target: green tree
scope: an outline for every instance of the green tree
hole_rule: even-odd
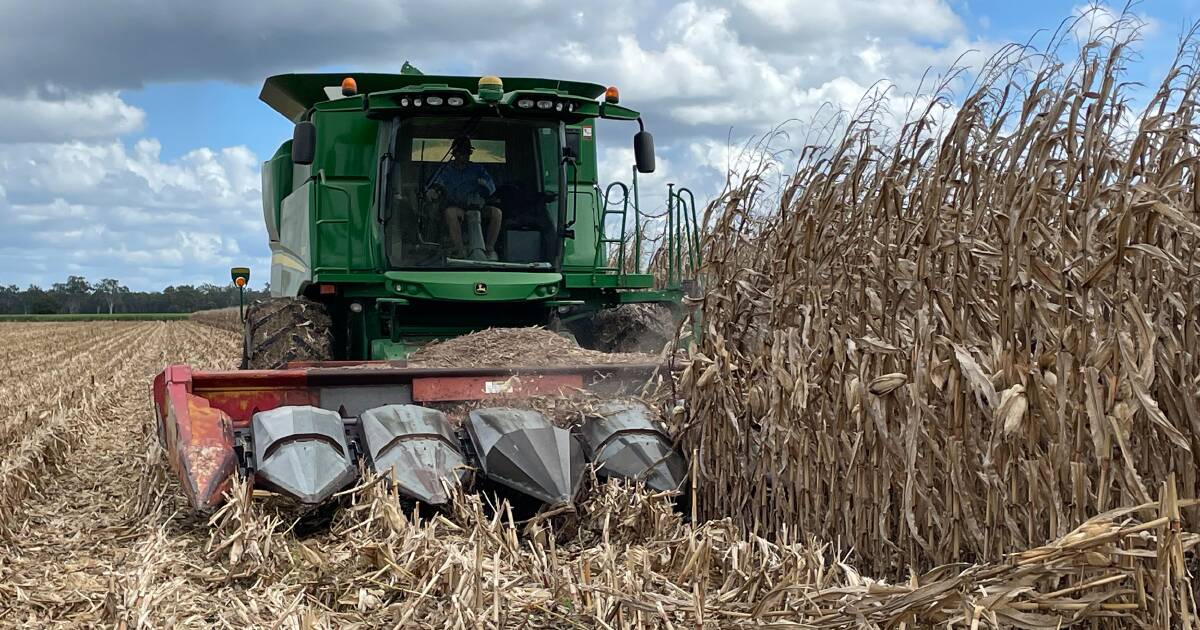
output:
[[[120,300],[121,296],[129,293],[129,289],[121,284],[118,280],[110,278],[104,278],[94,286],[95,294],[103,298],[108,307],[108,313],[113,314],[116,305]]]
[[[0,313],[13,314],[19,314],[24,312],[24,301],[21,290],[18,285],[12,285],[4,286],[0,285]]]
[[[58,295],[66,306],[69,313],[74,314],[80,313],[88,297],[91,293],[91,286],[83,276],[68,276],[67,282],[55,283],[52,287],[52,292]]]
[[[60,312],[62,306],[57,296],[57,294],[43,290],[39,286],[31,284],[23,293],[24,298],[25,314],[56,314]]]

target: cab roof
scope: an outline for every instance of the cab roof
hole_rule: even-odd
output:
[[[480,76],[459,76],[412,74],[343,73],[315,73],[310,74],[283,74],[270,77],[265,81],[259,98],[273,109],[293,122],[299,121],[305,112],[315,104],[330,100],[324,88],[339,86],[345,77],[355,78],[359,95],[423,84],[442,85],[476,91]],[[551,89],[594,100],[604,94],[606,87],[592,83],[539,78],[501,77],[505,91]]]

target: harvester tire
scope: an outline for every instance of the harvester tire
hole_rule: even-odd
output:
[[[333,346],[332,321],[324,305],[304,298],[273,298],[254,302],[246,311],[244,335],[242,369],[279,369],[294,361],[318,361],[331,359]]]

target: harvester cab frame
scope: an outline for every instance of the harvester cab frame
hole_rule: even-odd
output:
[[[656,303],[678,310],[686,288],[693,285],[700,265],[695,202],[689,190],[668,185],[666,216],[654,274],[648,268],[643,244],[649,215],[640,210],[637,174],[655,171],[654,141],[638,112],[620,104],[618,90],[594,84],[549,79],[437,76],[409,72],[396,75],[356,74],[344,81],[341,75],[281,75],[267,79],[260,98],[296,124],[293,138],[263,165],[264,215],[272,251],[271,292],[276,297],[304,297],[325,305],[333,321],[334,360],[399,360],[425,342],[487,327],[541,325],[566,328],[582,339],[589,338],[588,322],[601,310],[631,303]],[[525,254],[480,261],[481,256],[442,256],[448,244],[432,237],[430,226],[440,227],[445,218],[424,199],[412,199],[420,223],[414,229],[387,225],[398,217],[391,198],[392,175],[411,158],[410,147],[397,146],[403,128],[435,120],[462,121],[459,132],[531,125],[550,130],[556,146],[525,152],[519,162],[541,161],[540,169],[557,166],[533,193],[556,193],[557,211],[536,230],[530,223],[513,230],[519,212],[499,206],[501,226],[496,251],[519,249]],[[631,184],[615,182],[602,189],[597,173],[596,119],[637,122]],[[397,264],[397,235],[433,253],[421,264]],[[492,218],[484,214],[468,224],[487,229]],[[453,319],[444,317],[449,302],[457,306]],[[328,98],[334,87],[341,84],[341,98]],[[438,134],[447,143],[457,136],[449,131]]]
[[[160,439],[194,509],[210,510],[220,503],[233,475],[244,474],[259,486],[307,503],[322,503],[352,482],[363,468],[387,477],[403,497],[434,506],[447,501],[446,487],[471,484],[473,476],[544,504],[570,503],[578,491],[586,462],[596,465],[597,475],[640,479],[656,490],[679,489],[688,467],[650,408],[632,399],[633,389],[662,366],[652,363],[618,365],[409,367],[406,356],[425,343],[490,328],[544,326],[587,342],[597,313],[652,304],[681,317],[686,288],[696,287],[700,252],[694,199],[687,189],[668,184],[665,223],[653,267],[643,257],[644,222],[651,218],[639,209],[637,174],[655,171],[653,139],[638,112],[620,105],[617,89],[589,83],[548,79],[422,75],[406,64],[401,74],[288,74],[268,78],[259,98],[295,124],[293,134],[263,166],[263,217],[271,251],[270,298],[246,309],[242,371],[199,372],[182,365],[169,366],[154,380],[153,395]],[[598,180],[596,119],[636,122],[631,184]],[[583,390],[608,400],[571,431],[557,426],[521,401],[531,397],[575,395]],[[464,136],[474,158],[447,159]],[[435,181],[441,187],[436,201],[428,193]],[[483,404],[503,395],[503,408]]]

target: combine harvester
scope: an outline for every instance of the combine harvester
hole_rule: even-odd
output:
[[[590,338],[596,313],[640,303],[660,304],[678,312],[698,266],[694,201],[689,191],[668,186],[665,282],[642,269],[642,217],[637,206],[637,174],[654,172],[653,142],[638,113],[619,104],[617,89],[588,83],[526,78],[427,76],[406,65],[401,74],[289,74],[267,79],[260,98],[295,124],[294,135],[263,166],[264,218],[272,252],[271,299],[247,310],[242,371],[197,372],[184,365],[169,366],[155,379],[152,390],[160,440],[193,508],[206,512],[220,504],[233,476],[241,472],[261,487],[309,504],[322,503],[355,481],[361,467],[392,479],[403,497],[434,506],[447,502],[446,488],[483,481],[551,506],[573,503],[590,460],[599,475],[641,479],[654,490],[676,489],[685,481],[687,465],[645,407],[624,395],[658,368],[654,364],[424,368],[407,366],[405,358],[422,344],[492,327],[544,326]],[[635,121],[633,185],[598,186],[595,120]],[[567,396],[586,390],[607,400],[572,430],[560,428],[522,402],[536,396]],[[233,276],[243,286],[249,271],[238,267]]]

